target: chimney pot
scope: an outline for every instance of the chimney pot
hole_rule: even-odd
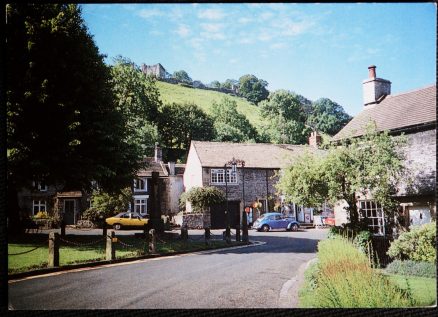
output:
[[[312,131],[308,140],[309,146],[311,146],[315,148],[318,148],[321,143],[322,143],[322,139],[320,135],[319,135],[317,131]]]
[[[369,73],[369,78],[371,79],[375,79],[376,77],[376,66],[374,65],[372,65],[368,67]]]
[[[158,143],[159,142],[155,143],[155,152],[154,161],[157,162],[157,163],[162,161],[162,150],[159,146]]]

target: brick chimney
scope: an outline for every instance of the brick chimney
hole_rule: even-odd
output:
[[[319,135],[317,131],[312,131],[310,135],[308,140],[309,146],[316,148],[318,148],[322,141],[322,139],[320,135]]]
[[[387,80],[376,77],[376,65],[372,65],[368,67],[369,74],[369,78],[363,81],[363,96],[364,106],[378,103],[391,93],[391,82]]]
[[[155,150],[154,161],[157,162],[157,163],[162,161],[162,149],[160,148],[158,143],[155,143]]]

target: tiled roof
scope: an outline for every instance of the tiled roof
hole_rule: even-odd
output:
[[[152,172],[159,172],[159,177],[165,177],[169,176],[169,169],[168,164],[167,164],[163,162],[155,162],[155,159],[152,157],[147,157],[144,161],[146,162],[147,166],[146,168],[140,170],[137,174],[140,177],[152,177]],[[176,175],[180,175],[184,174],[185,166],[185,164],[175,164],[175,173]]]
[[[260,143],[239,143],[217,142],[191,141],[194,147],[203,167],[221,167],[233,158],[245,161],[245,167],[252,168],[263,168],[276,169],[284,167],[291,163],[294,159],[307,150],[313,153],[323,153],[323,152],[307,145],[274,144]]]
[[[157,172],[159,173],[159,177],[164,177],[168,176],[168,173],[163,163],[157,162],[155,162],[154,158],[148,157],[144,159],[145,163],[146,161],[147,167],[138,171],[137,175],[140,177],[150,177],[152,176],[152,172]]]
[[[379,103],[367,106],[356,116],[338,133],[331,139],[334,141],[350,137],[359,136],[364,134],[365,128],[369,121],[375,121],[378,131],[391,130],[395,130],[417,125],[436,122],[436,85],[432,85],[424,88],[395,95],[389,95]]]

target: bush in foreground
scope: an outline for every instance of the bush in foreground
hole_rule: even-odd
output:
[[[397,240],[393,241],[387,253],[390,257],[402,260],[424,261],[429,262],[436,263],[436,223],[435,221],[418,227],[413,227],[410,231],[402,233]]]
[[[410,294],[402,290],[390,282],[387,278],[371,268],[369,261],[366,255],[357,250],[352,243],[345,239],[337,237],[335,238],[321,241],[318,246],[318,267],[319,269],[315,283],[316,285],[311,306],[315,307],[334,308],[356,308],[387,307],[408,307],[416,305]],[[314,279],[315,273],[308,277]]]
[[[421,262],[408,260],[404,261],[399,260],[395,260],[388,265],[385,272],[392,274],[405,275],[417,276],[421,277],[436,278],[436,266],[434,263],[426,262]]]

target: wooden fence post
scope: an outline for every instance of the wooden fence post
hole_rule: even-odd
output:
[[[149,232],[149,252],[152,253],[156,253],[156,240],[155,229],[150,229]]]
[[[210,241],[211,235],[210,228],[205,228],[205,244],[209,246],[210,245]]]
[[[61,223],[61,237],[65,237],[65,233],[66,225],[64,220],[62,220]]]
[[[181,238],[184,242],[185,241],[188,239],[188,231],[187,226],[182,226],[181,229]]]
[[[48,263],[48,267],[58,267],[59,265],[59,242],[58,233],[54,232],[50,232],[49,235],[49,252]]]
[[[111,261],[115,259],[115,240],[116,242],[115,232],[111,230],[110,235],[107,235],[106,246],[106,260]]]

